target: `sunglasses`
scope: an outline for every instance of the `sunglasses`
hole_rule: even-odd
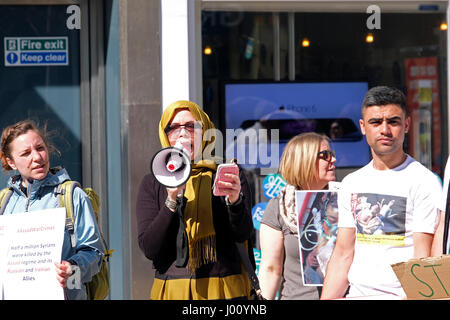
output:
[[[189,133],[192,133],[196,130],[194,129],[198,129],[202,128],[202,127],[201,123],[197,122],[188,122],[184,124],[182,124],[174,123],[167,126],[164,131],[165,131],[166,135],[178,135],[184,127]]]
[[[335,156],[335,152],[331,150],[325,150],[318,152],[317,157],[326,161],[331,161],[333,157],[337,157]]]

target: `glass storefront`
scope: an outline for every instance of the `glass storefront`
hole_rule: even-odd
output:
[[[337,123],[343,128],[344,140],[361,139],[359,125],[360,105],[366,89],[379,85],[393,86],[402,90],[408,97],[408,105],[412,119],[412,128],[405,142],[405,150],[440,176],[442,170],[443,138],[447,136],[446,113],[446,67],[447,51],[446,30],[441,30],[441,25],[446,19],[445,11],[386,12],[380,7],[379,29],[368,29],[368,13],[342,12],[331,13],[303,12],[294,13],[202,11],[202,27],[204,108],[223,132],[227,129],[246,129],[262,118],[269,119],[268,127],[279,127],[280,140],[286,140],[299,133],[312,130],[330,135],[332,125]],[[339,146],[345,144],[343,140],[335,142],[339,168],[357,168],[369,159],[365,156],[355,162],[343,160],[348,149]],[[283,130],[279,120],[285,121],[284,126],[289,125],[289,130]],[[291,36],[294,41],[294,50],[289,49]],[[236,104],[236,99],[241,99],[240,104]],[[284,115],[270,115],[277,112]]]
[[[203,107],[224,135],[224,154],[227,159],[236,158],[245,168],[254,191],[253,216],[256,231],[267,203],[285,183],[277,173],[279,157],[286,142],[292,137],[302,132],[315,131],[329,136],[337,156],[337,177],[339,181],[348,173],[366,164],[371,158],[369,148],[359,126],[361,104],[366,91],[374,86],[385,85],[399,88],[407,95],[411,127],[404,144],[404,150],[442,178],[447,153],[447,53],[446,6],[430,6],[398,5],[393,9],[379,4],[373,14],[356,10],[333,12],[336,2],[327,10],[302,10],[300,1],[294,9],[273,11],[235,10],[230,11],[209,9],[202,11]],[[264,135],[248,134],[253,129],[264,129]],[[258,243],[255,244],[255,256],[258,261]]]

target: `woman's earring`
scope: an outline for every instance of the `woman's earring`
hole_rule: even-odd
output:
[[[18,176],[17,175],[17,171],[18,170],[14,169],[14,173],[12,179],[12,183],[14,184],[17,180]]]

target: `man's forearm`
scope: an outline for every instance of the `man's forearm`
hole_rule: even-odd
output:
[[[327,269],[321,296],[321,299],[331,299],[340,298],[344,297],[344,296],[349,284],[348,281],[348,273],[350,266],[352,262],[353,256],[338,256],[337,254],[333,254],[332,258],[329,262]]]

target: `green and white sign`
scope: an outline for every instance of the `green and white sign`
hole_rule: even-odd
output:
[[[68,53],[68,37],[4,37],[4,62],[6,67],[21,66],[35,66],[68,65],[69,54]]]

